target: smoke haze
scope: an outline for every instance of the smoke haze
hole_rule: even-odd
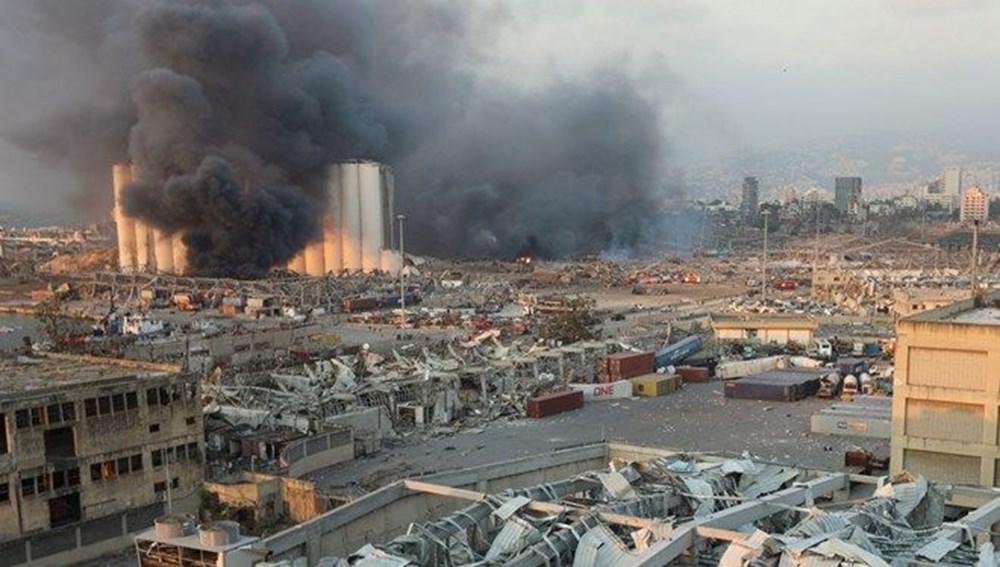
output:
[[[126,194],[126,209],[160,229],[184,234],[192,270],[201,274],[255,276],[286,261],[317,233],[314,211],[323,204],[323,171],[331,161],[374,158],[395,168],[398,208],[409,216],[407,240],[416,252],[434,255],[512,257],[534,236],[538,246],[554,256],[611,251],[636,252],[655,246],[666,233],[661,210],[680,190],[663,182],[667,171],[658,109],[627,72],[600,67],[576,78],[525,89],[477,71],[489,62],[489,42],[510,15],[486,4],[337,1],[317,2],[225,2],[56,1],[34,0],[14,3],[2,37],[16,37],[7,26],[24,27],[29,46],[50,46],[40,53],[22,51],[25,69],[45,69],[63,89],[44,93],[41,77],[28,77],[17,91],[32,111],[3,136],[49,163],[74,172],[83,201],[107,207],[109,164],[131,158],[142,174]]]

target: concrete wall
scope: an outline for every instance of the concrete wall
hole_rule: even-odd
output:
[[[714,330],[718,340],[739,340],[743,341],[752,340],[762,343],[768,343],[787,344],[790,340],[800,344],[808,344],[812,342],[814,331],[807,329],[797,329],[763,328],[754,330],[734,328],[718,328]]]
[[[322,433],[291,442],[286,447],[281,454],[281,460],[283,465],[288,467],[288,475],[293,478],[299,478],[309,473],[332,465],[354,459],[354,441],[352,432],[349,428]]]
[[[898,324],[894,383],[891,470],[895,472],[906,469],[941,482],[997,486],[997,461],[1000,457],[998,438],[998,414],[1000,410],[1000,326],[957,324],[946,322],[902,320]]]

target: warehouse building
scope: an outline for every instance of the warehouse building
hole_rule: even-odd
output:
[[[715,314],[711,318],[711,326],[717,340],[748,341],[766,344],[773,343],[783,345],[793,342],[802,345],[811,344],[818,326],[817,321],[812,317],[801,315],[774,314],[732,315]]]
[[[664,449],[599,443],[509,461],[397,481],[306,522],[248,544],[238,551],[247,556],[266,557],[271,564],[339,565],[346,557],[351,565],[579,565],[819,565],[974,564],[979,557],[996,558],[992,546],[981,541],[1000,518],[1000,501],[995,492],[976,487],[941,487],[909,475],[887,478],[833,472],[807,471],[788,466],[700,453],[693,455]],[[881,521],[861,521],[857,518],[877,518]]]
[[[1000,441],[998,437],[998,414],[1000,410],[1000,293],[995,292],[977,300],[970,299],[901,319],[897,324],[897,340],[893,394],[893,422],[891,448],[891,467],[894,472],[905,469],[942,482],[1000,487]]]
[[[178,367],[87,357],[51,355],[41,358],[0,359],[0,554],[3,564],[59,565],[79,561],[128,545],[128,534],[147,528],[156,517],[168,510],[195,511],[203,477],[203,444],[200,386],[196,376],[180,371]]]

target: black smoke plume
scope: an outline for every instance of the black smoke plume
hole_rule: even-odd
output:
[[[61,96],[40,96],[38,113],[5,135],[19,145],[90,180],[127,155],[142,173],[126,194],[126,210],[165,231],[184,233],[191,269],[200,274],[254,276],[285,262],[318,233],[315,211],[323,205],[323,172],[330,162],[362,158],[387,162],[396,170],[397,208],[409,215],[407,238],[415,252],[433,255],[513,257],[530,237],[554,257],[611,251],[633,253],[655,248],[666,234],[661,213],[678,188],[664,181],[666,148],[661,137],[657,104],[642,94],[629,74],[600,67],[584,77],[521,89],[478,71],[490,65],[489,46],[511,15],[482,3],[337,0],[308,2],[258,1],[27,0],[14,4],[1,26],[28,26],[40,46],[55,46],[80,84]],[[110,191],[89,181],[85,189],[102,200]]]

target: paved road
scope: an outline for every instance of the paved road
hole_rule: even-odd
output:
[[[815,398],[792,403],[726,399],[722,395],[722,381],[687,385],[679,392],[658,398],[592,402],[580,410],[539,420],[523,419],[490,423],[458,432],[415,433],[392,444],[376,455],[318,471],[309,477],[326,489],[335,490],[360,486],[369,489],[403,477],[501,461],[605,439],[635,444],[681,449],[695,452],[750,453],[763,460],[833,470],[841,468],[844,451],[856,445],[887,455],[889,442],[864,438],[814,435],[809,432],[809,416],[834,402]]]

